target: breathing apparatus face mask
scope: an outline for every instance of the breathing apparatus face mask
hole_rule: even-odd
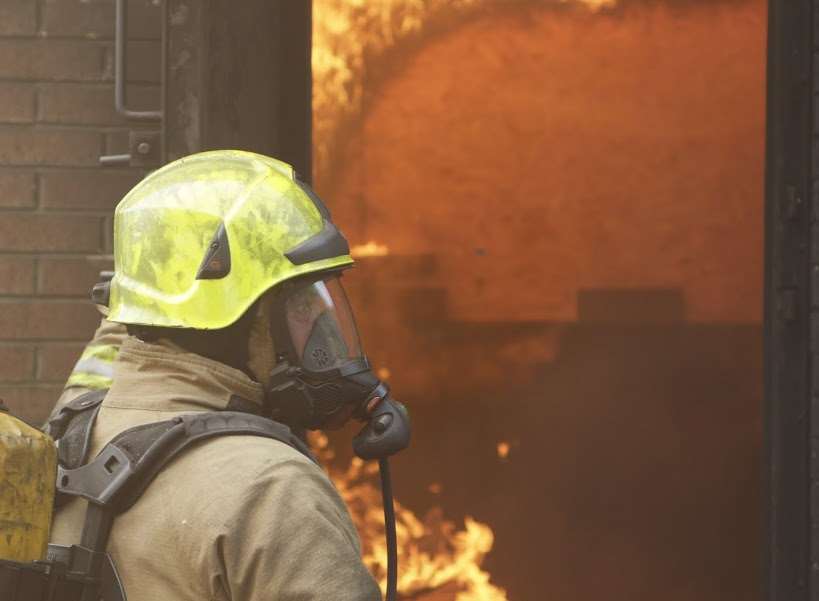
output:
[[[326,280],[318,281],[293,290],[284,303],[286,321],[295,356],[303,368],[314,373],[326,372],[336,369],[341,369],[350,362],[358,361],[363,359],[357,330],[347,298],[337,276]]]
[[[369,416],[368,409],[388,395],[388,387],[376,378],[362,350],[353,314],[338,274],[316,279],[305,279],[283,283],[268,298],[271,337],[276,351],[277,365],[272,369],[267,385],[267,394],[273,418],[297,427],[308,429],[341,427],[351,416],[366,420]]]

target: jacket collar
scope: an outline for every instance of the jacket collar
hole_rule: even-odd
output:
[[[161,340],[156,343],[147,343],[129,335],[123,343],[114,366],[114,382],[104,402],[106,406],[114,407],[173,412],[232,409],[237,403],[262,408],[264,395],[263,387],[241,371],[211,359],[186,351],[175,345]]]

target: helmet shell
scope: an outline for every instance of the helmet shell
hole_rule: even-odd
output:
[[[200,153],[177,160],[149,175],[130,191],[117,206],[114,219],[114,247],[115,273],[110,285],[109,320],[128,324],[201,329],[218,329],[232,324],[268,289],[286,280],[302,275],[349,266],[353,262],[343,236],[330,254],[307,255],[311,260],[293,262],[286,254],[325,231],[330,218],[325,208],[297,181],[291,165],[266,156],[238,150],[221,150]],[[229,269],[225,275],[209,279],[198,278],[198,274],[216,235],[223,227],[229,250]]]

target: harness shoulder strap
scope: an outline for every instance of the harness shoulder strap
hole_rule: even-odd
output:
[[[95,420],[107,390],[96,390],[85,393],[63,406],[59,411],[48,423],[46,429],[47,433],[59,443],[58,458],[60,463],[71,468],[79,467],[85,460],[88,450],[92,431]]]
[[[157,475],[180,454],[195,443],[212,438],[231,435],[252,435],[276,440],[292,447],[310,459],[316,461],[303,441],[293,434],[287,426],[262,417],[238,412],[207,412],[180,416],[166,421],[138,426],[122,432],[107,444],[93,461],[74,469],[58,468],[58,489],[65,494],[84,497],[95,505],[112,508],[115,513],[125,512],[137,501]]]
[[[57,442],[58,450],[58,464],[68,469],[74,469],[80,467],[85,461],[89,450],[91,437],[96,419],[107,390],[96,390],[81,395],[64,406],[49,421],[45,430]],[[58,490],[55,500],[55,507],[60,508],[71,499]]]

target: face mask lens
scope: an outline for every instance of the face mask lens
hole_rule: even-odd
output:
[[[294,346],[304,368],[311,371],[323,371],[337,368],[348,360],[358,358],[362,356],[358,335],[352,313],[345,293],[338,278],[334,277],[326,280],[315,282],[303,288],[296,290],[285,303],[286,317],[289,330]]]

